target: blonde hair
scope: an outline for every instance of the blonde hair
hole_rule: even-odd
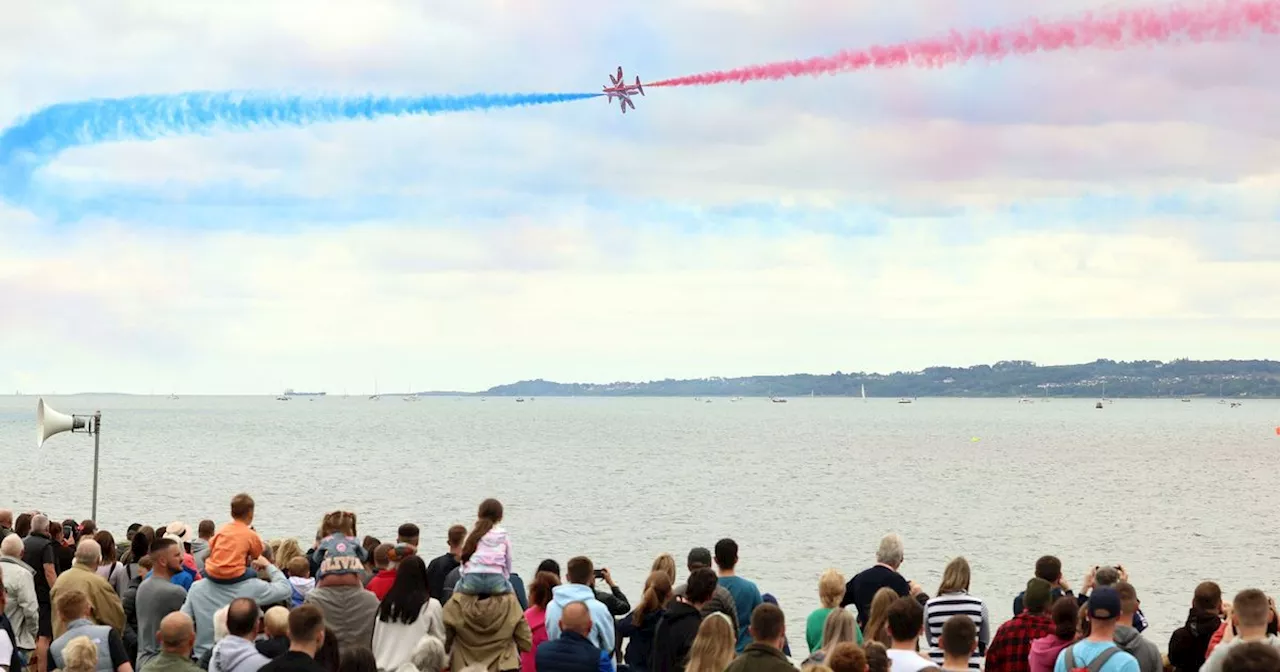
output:
[[[676,564],[672,555],[668,553],[664,553],[657,556],[654,560],[651,567],[651,572],[662,572],[668,576],[673,587],[676,581]]]
[[[92,672],[97,668],[98,656],[97,646],[88,636],[78,636],[69,641],[65,646],[62,655],[65,663],[61,669],[65,672]]]
[[[671,595],[673,588],[669,577],[664,571],[653,571],[646,582],[641,603],[633,611],[633,624],[637,627],[642,626],[646,616],[664,607]]]
[[[845,580],[841,573],[834,569],[828,569],[820,576],[818,587],[819,596],[823,608],[834,609],[838,607],[846,592],[846,585]]]
[[[971,575],[970,565],[962,555],[951,560],[946,567],[936,595],[969,591]]]
[[[864,641],[877,641],[888,647],[893,643],[887,631],[887,617],[890,606],[899,598],[898,594],[891,588],[886,587],[881,589],[874,595],[870,608],[870,613],[867,620],[867,625],[864,635]]]
[[[837,609],[828,614],[823,627],[823,640],[822,650],[829,656],[834,647],[842,643],[848,643],[857,644],[857,628],[856,621],[852,613],[844,609]]]
[[[285,607],[277,605],[272,607],[266,611],[263,617],[265,629],[268,636],[288,636],[288,624],[289,610]]]
[[[737,637],[728,618],[713,615],[703,619],[689,652],[688,661],[685,668],[686,672],[723,672],[734,658]]]
[[[288,567],[291,560],[298,557],[305,557],[296,538],[286,538],[278,541],[275,550],[273,562],[277,567],[283,568]]]

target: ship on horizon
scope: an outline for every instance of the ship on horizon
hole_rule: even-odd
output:
[[[323,391],[317,392],[298,392],[291,388],[289,388],[284,391],[283,396],[287,397],[298,396],[326,396],[327,393]]]

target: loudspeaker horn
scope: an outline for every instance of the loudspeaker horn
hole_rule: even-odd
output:
[[[88,426],[86,419],[62,413],[46,405],[42,398],[37,403],[37,447],[40,448],[47,439],[55,434],[78,429],[84,429]]]

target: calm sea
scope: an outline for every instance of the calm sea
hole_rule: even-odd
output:
[[[269,537],[293,534],[308,543],[325,511],[343,507],[358,512],[361,533],[392,540],[398,523],[411,520],[424,527],[424,556],[443,552],[447,525],[472,522],[478,501],[491,495],[504,501],[518,572],[529,579],[539,560],[585,554],[609,569],[634,602],[655,554],[673,552],[682,570],[688,549],[731,535],[741,546],[740,573],[780,599],[797,656],[803,651],[803,619],[817,604],[817,576],[831,566],[848,576],[872,564],[879,536],[897,530],[907,539],[904,573],[933,592],[948,559],[964,554],[974,567],[973,594],[985,598],[997,623],[1010,616],[1011,602],[1042,553],[1059,555],[1075,587],[1092,564],[1122,563],[1128,568],[1160,648],[1183,619],[1197,581],[1217,579],[1229,594],[1252,585],[1274,592],[1280,533],[1275,521],[1280,489],[1280,401],[1249,401],[1235,409],[1207,400],[1119,400],[1099,411],[1086,399],[1021,404],[1014,400],[921,400],[905,406],[891,399],[793,399],[787,404],[745,400],[539,398],[525,403],[499,399],[300,398],[285,403],[262,397],[48,397],[48,403],[63,412],[104,411],[99,519],[114,532],[137,520],[159,526],[173,520],[226,519],[230,494],[247,490],[258,500],[257,528]],[[89,517],[92,469],[92,437],[60,435],[36,450],[33,397],[0,397],[0,443],[5,455],[4,507],[41,509],[57,517]]]

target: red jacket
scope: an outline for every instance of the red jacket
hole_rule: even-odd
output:
[[[369,582],[366,587],[369,591],[373,592],[380,601],[384,598],[394,583],[397,575],[397,570],[384,570],[379,572]]]

